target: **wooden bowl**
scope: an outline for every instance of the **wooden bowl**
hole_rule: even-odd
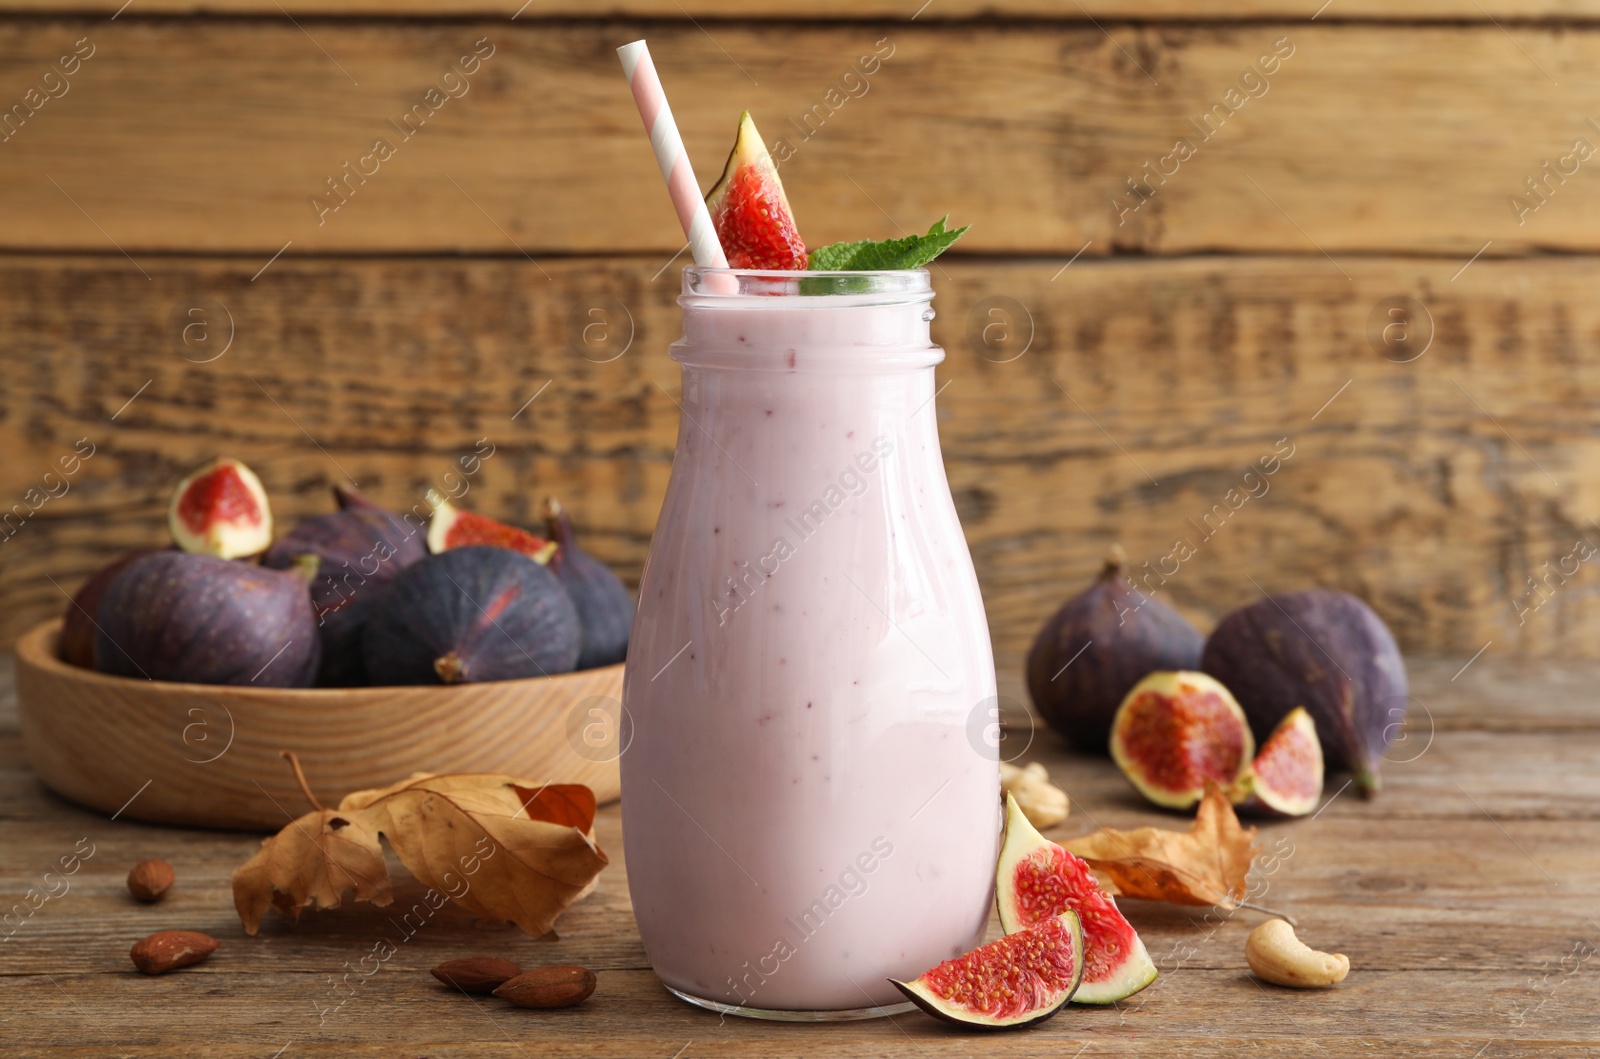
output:
[[[116,677],[65,664],[56,655],[60,618],[33,627],[16,645],[16,682],[24,750],[45,785],[68,799],[101,812],[153,822],[219,828],[277,830],[310,809],[280,751],[295,750],[320,801],[331,806],[353,790],[385,786],[417,772],[501,772],[536,781],[586,783],[603,803],[620,797],[616,744],[623,664],[557,676],[480,684],[326,689],[281,689],[173,683]]]

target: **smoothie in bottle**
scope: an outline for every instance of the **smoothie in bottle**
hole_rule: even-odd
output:
[[[998,831],[998,778],[993,748],[968,733],[974,715],[986,721],[996,689],[983,605],[941,463],[933,401],[939,350],[928,341],[928,275],[920,270],[810,279],[806,295],[791,276],[731,273],[739,293],[713,293],[713,272],[691,268],[685,276],[684,337],[671,351],[683,370],[682,416],[672,475],[640,589],[624,696],[634,735],[622,763],[624,832],[632,902],[647,951],[661,980],[683,996],[744,1008],[823,1011],[871,1008],[900,1000],[887,978],[908,978],[977,944],[987,920]]]
[[[618,50],[697,265],[684,271],[681,338],[669,350],[681,370],[680,426],[672,470],[641,582],[623,690],[622,815],[630,895],[644,946],[661,981],[690,1003],[739,1014],[796,1020],[865,1017],[908,1008],[888,978],[907,980],[981,942],[990,907],[1001,817],[996,746],[982,736],[995,704],[995,676],[983,605],[943,469],[936,426],[934,369],[944,355],[930,340],[932,290],[922,265],[961,235],[936,224],[926,237],[829,246],[806,254],[772,161],[747,113],[723,177],[702,202],[644,44]]]

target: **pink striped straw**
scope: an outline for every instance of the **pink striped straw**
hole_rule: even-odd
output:
[[[727,260],[716,234],[708,209],[700,192],[669,105],[645,41],[640,40],[619,47],[617,51],[645,128],[648,133],[672,202],[689,243],[694,262],[701,267],[728,268]]]

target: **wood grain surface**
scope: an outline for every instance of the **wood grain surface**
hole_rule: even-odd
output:
[[[779,19],[789,21],[881,20],[934,22],[980,18],[1065,21],[1150,19],[1175,22],[1280,19],[1287,23],[1307,21],[1445,21],[1521,23],[1531,20],[1591,20],[1600,15],[1597,0],[1297,0],[1207,0],[1078,0],[1072,4],[1051,0],[811,0],[802,4],[763,0],[405,0],[133,0],[133,6],[125,0],[0,0],[0,11],[19,13],[101,13],[134,18],[156,14],[232,14],[293,15],[301,19],[323,17],[476,17],[524,20],[551,18]]]
[[[1314,22],[1098,27],[1092,24],[798,24],[778,30],[746,22],[719,24],[486,20],[318,23],[312,37],[281,16],[256,20],[22,19],[0,21],[0,104],[34,98],[39,107],[0,148],[0,174],[10,207],[0,247],[125,252],[147,269],[155,252],[240,251],[259,269],[274,253],[447,251],[505,255],[676,251],[682,244],[613,51],[646,29],[703,187],[720,171],[738,108],[752,109],[779,159],[801,229],[813,243],[922,230],[945,212],[974,227],[961,252],[1084,255],[1218,252],[1424,252],[1464,260],[1533,250],[1594,251],[1600,240],[1591,162],[1571,155],[1577,138],[1599,150],[1600,27],[1478,24],[1398,27]],[[88,51],[58,99],[38,95],[47,71],[79,40]],[[1543,182],[1539,209],[1525,213],[1510,203],[1530,179]],[[488,53],[465,79],[451,67],[478,50]]]
[[[1340,266],[1308,256],[1119,261],[948,262],[935,270],[935,338],[947,349],[936,406],[949,476],[978,569],[998,650],[1022,652],[1045,617],[1092,576],[1113,541],[1125,545],[1141,583],[1203,625],[1262,592],[1329,585],[1369,598],[1409,649],[1544,655],[1600,653],[1600,602],[1593,562],[1572,557],[1580,541],[1600,543],[1600,452],[1586,417],[1600,393],[1583,360],[1600,331],[1592,258],[1457,262],[1349,257]],[[546,493],[569,503],[589,549],[636,580],[666,483],[678,422],[678,373],[664,349],[677,336],[676,271],[657,259],[457,260],[280,260],[254,280],[255,261],[153,259],[146,278],[119,258],[0,258],[0,327],[13,349],[0,403],[0,493],[20,500],[83,438],[95,453],[0,546],[1,627],[14,636],[37,617],[57,612],[80,579],[124,550],[162,542],[168,490],[184,471],[223,450],[255,466],[285,521],[330,509],[328,483],[349,478],[392,507],[410,509],[454,472],[470,507],[529,524]],[[1381,306],[1403,296],[1425,305],[1408,345],[1383,342]],[[1263,458],[1293,450],[1274,475],[1244,477]],[[200,307],[210,328],[182,339],[191,308]],[[459,460],[479,449],[491,454],[464,477]],[[1194,545],[1191,559],[1172,559],[1178,540]]]
[[[1367,1054],[1380,1037],[1387,1054],[1449,1057],[1587,1055],[1600,1044],[1591,1013],[1600,996],[1594,963],[1576,957],[1600,941],[1593,894],[1600,883],[1600,805],[1578,762],[1600,750],[1600,707],[1567,691],[1597,677],[1594,663],[1554,662],[1534,667],[1499,661],[1461,657],[1414,664],[1418,697],[1432,705],[1391,753],[1385,792],[1369,803],[1335,791],[1316,819],[1263,826],[1262,900],[1299,917],[1303,937],[1351,956],[1352,975],[1334,991],[1298,993],[1260,985],[1245,970],[1242,940],[1259,917],[1248,911],[1208,924],[1203,911],[1128,901],[1128,912],[1164,973],[1148,991],[1106,1010],[1072,1008],[1030,1032],[974,1040],[918,1014],[866,1023],[795,1027],[719,1018],[670,999],[650,972],[631,917],[617,810],[601,812],[596,836],[612,860],[596,892],[566,913],[552,942],[443,911],[357,988],[341,987],[346,961],[395,933],[390,910],[355,907],[307,915],[297,927],[271,917],[258,938],[244,937],[232,910],[227,874],[255,849],[256,837],[110,822],[45,794],[22,763],[7,674],[0,672],[0,892],[14,902],[82,838],[94,848],[66,892],[44,904],[0,945],[6,1023],[0,1049],[7,1056],[60,1055],[389,1055],[472,1056],[582,1055],[875,1056],[1039,1055],[1282,1056]],[[559,1012],[526,1012],[442,990],[425,972],[443,959],[470,953],[502,953],[525,964],[578,963],[598,971],[600,989],[583,1007]],[[1074,814],[1051,835],[1070,837],[1093,827],[1182,823],[1143,804],[1108,762],[1068,755],[1042,731],[1026,757],[1044,761],[1073,797]],[[218,953],[202,966],[153,980],[134,973],[125,956],[131,941],[166,926],[207,930],[223,942]],[[132,862],[151,855],[172,861],[179,880],[166,902],[140,907],[127,896],[122,879]],[[1002,660],[1002,687],[1014,694],[1019,663]],[[397,903],[419,895],[401,886]]]
[[[611,54],[615,43],[648,31],[704,182],[725,150],[728,99],[749,104],[795,151],[783,171],[811,242],[920,225],[946,210],[975,225],[959,256],[937,268],[946,460],[1001,650],[1017,651],[1116,539],[1154,567],[1192,535],[1200,553],[1157,588],[1202,624],[1257,592],[1329,583],[1370,598],[1410,649],[1600,655],[1592,566],[1574,558],[1600,507],[1588,356],[1600,334],[1590,295],[1599,230],[1572,140],[1590,137],[1600,33],[1581,2],[1519,9],[1524,16],[1577,22],[1516,23],[1500,5],[1378,8],[1351,0],[1293,18],[1273,0],[1179,11],[1167,1],[996,8],[981,23],[931,24],[978,10],[939,0],[916,18],[854,22],[877,9],[818,6],[798,22],[768,23],[774,9],[687,5],[671,18],[642,0],[635,20],[578,19],[556,4],[490,19],[468,4],[391,8],[397,19],[153,18],[163,0],[140,0],[121,15],[0,15],[0,97],[39,108],[0,145],[6,377],[0,391],[1,637],[56,611],[75,582],[123,548],[156,540],[164,492],[183,470],[224,449],[259,465],[286,516],[325,511],[325,483],[347,476],[406,508],[480,442],[496,446],[468,503],[525,522],[546,491],[572,503],[596,553],[636,577],[665,483],[676,422],[674,371],[661,352],[674,336],[677,233]],[[1297,456],[1218,533],[1200,524],[1280,438]],[[324,183],[381,136],[399,145],[370,178],[346,177],[344,203]],[[1392,298],[1417,298],[1430,315],[1401,349],[1385,344]],[[460,99],[438,94],[446,72],[481,39],[493,44]],[[436,113],[408,140],[391,125],[426,97]],[[45,75],[76,47],[83,53],[58,99]],[[892,50],[865,81],[842,79],[866,52]],[[51,495],[80,438],[96,454]],[[1237,109],[1204,140],[1189,122]],[[1168,177],[1176,137],[1199,145]]]
[[[1304,995],[1260,985],[1244,969],[1245,912],[1208,934],[1201,911],[1128,903],[1163,977],[1138,998],[1104,1011],[1072,1009],[1030,1033],[971,1039],[917,1015],[850,1025],[782,1027],[707,1016],[661,990],[633,925],[616,807],[596,821],[611,866],[547,941],[443,912],[341,1006],[345,963],[396,931],[387,910],[349,908],[241,934],[226,883],[259,838],[106,820],[47,793],[23,761],[8,657],[0,657],[0,908],[13,908],[81,839],[95,848],[66,892],[0,935],[0,1056],[784,1056],[1414,1055],[1455,1059],[1596,1055],[1600,976],[1573,955],[1600,943],[1600,779],[1597,584],[1579,542],[1600,543],[1600,452],[1595,432],[1600,216],[1576,139],[1600,148],[1600,0],[822,0],[804,5],[702,0],[0,0],[0,643],[60,609],[81,577],[127,548],[160,542],[168,488],[184,470],[223,450],[258,468],[284,521],[330,509],[327,484],[346,480],[403,509],[454,474],[469,507],[529,523],[546,493],[569,503],[589,549],[635,580],[665,487],[675,434],[678,236],[612,50],[648,35],[703,186],[720,170],[733,113],[749,105],[772,143],[809,242],[898,234],[948,212],[974,231],[935,271],[940,423],[948,473],[984,589],[1012,734],[1029,732],[1019,658],[1043,617],[1088,579],[1117,540],[1143,575],[1188,540],[1195,554],[1147,586],[1202,625],[1261,592],[1330,584],[1371,600],[1411,654],[1412,712],[1376,802],[1338,792],[1315,820],[1264,827],[1267,849],[1290,850],[1264,896],[1356,968],[1338,990]],[[534,1013],[449,993],[425,973],[444,958],[480,952],[595,968],[601,988],[581,1009]],[[1028,746],[1073,796],[1074,814],[1054,835],[1179,820],[1148,809],[1107,762],[1073,756],[1044,730]],[[202,966],[154,980],[132,973],[128,945],[167,926],[210,930],[223,948]],[[171,859],[179,882],[164,904],[135,906],[122,878],[147,856]],[[382,137],[393,153],[335,197],[326,186]],[[1294,448],[1257,497],[1244,473],[1281,443]],[[462,83],[445,75],[482,39],[495,49]],[[862,80],[860,56],[893,50]]]

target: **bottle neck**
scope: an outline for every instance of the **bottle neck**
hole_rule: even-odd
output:
[[[672,357],[684,365],[734,371],[855,374],[903,371],[929,367],[943,360],[943,352],[932,344],[929,325],[934,313],[928,303],[929,297],[885,303],[854,303],[842,298],[729,298],[700,302],[686,297],[683,301],[683,337],[669,349]]]
[[[672,474],[676,488],[688,488],[704,503],[726,504],[764,513],[776,524],[782,517],[807,508],[820,496],[835,509],[851,496],[902,497],[913,483],[944,485],[934,401],[936,376],[933,367],[861,373],[728,370],[684,364],[680,423]],[[839,496],[829,489],[837,483]]]

